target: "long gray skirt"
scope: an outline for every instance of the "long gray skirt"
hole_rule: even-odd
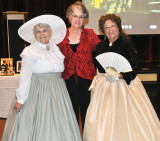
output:
[[[79,128],[75,116],[66,86],[64,81],[61,77],[61,73],[49,73],[45,74],[33,74],[31,79],[31,83],[29,95],[23,107],[19,113],[16,113],[14,109],[14,105],[16,98],[14,100],[9,113],[6,123],[2,139],[2,141],[81,141],[81,137]]]

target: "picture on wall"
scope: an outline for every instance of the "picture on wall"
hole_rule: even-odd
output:
[[[0,66],[1,70],[1,73],[5,73],[5,75],[12,75],[13,73],[13,58],[1,58],[1,68]]]
[[[16,70],[16,72],[20,72],[21,70],[21,61],[17,61]]]

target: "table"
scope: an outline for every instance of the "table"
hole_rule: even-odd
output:
[[[146,73],[142,74],[137,74],[137,75],[140,79],[142,82],[153,81],[157,81],[157,73]]]
[[[7,118],[10,107],[16,92],[17,87],[18,89],[19,79],[19,74],[15,74],[14,76],[0,76],[0,118]]]

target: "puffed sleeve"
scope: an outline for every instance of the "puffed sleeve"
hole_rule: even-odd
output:
[[[32,73],[32,68],[34,64],[34,57],[28,55],[28,47],[26,47],[23,51],[21,55],[22,59],[22,63],[21,70],[20,74],[19,87],[16,91],[17,102],[21,104],[24,104],[28,96],[29,92],[31,79]]]
[[[135,79],[136,75],[137,75],[138,65],[138,57],[136,49],[135,50],[134,46],[132,42],[128,44],[130,45],[126,48],[127,58],[127,59],[130,63],[133,71],[124,73],[120,73],[123,75],[123,79],[125,80],[128,85],[129,85],[132,80]]]

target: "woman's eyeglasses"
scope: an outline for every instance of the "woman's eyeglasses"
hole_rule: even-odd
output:
[[[82,20],[83,18],[84,20],[84,16],[79,16],[70,14],[74,17],[72,18],[78,19],[78,18]]]

